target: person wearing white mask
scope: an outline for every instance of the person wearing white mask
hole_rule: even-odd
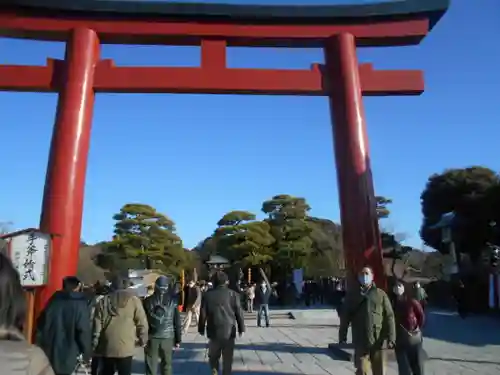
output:
[[[422,334],[421,330],[425,320],[425,315],[423,310],[421,304],[408,293],[405,293],[405,285],[399,280],[395,285],[393,291],[395,295],[394,306],[396,329],[396,342],[395,351],[399,375],[424,375],[424,355],[422,347]]]
[[[349,324],[352,328],[352,342],[354,349],[355,375],[368,375],[371,367],[372,375],[384,375],[384,343],[390,349],[394,348],[396,339],[394,315],[391,303],[386,293],[375,285],[373,271],[370,267],[363,267],[358,275],[358,287],[349,287],[341,313],[339,332],[339,343],[346,343]]]

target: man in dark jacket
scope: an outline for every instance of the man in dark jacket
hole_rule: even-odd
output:
[[[209,339],[209,350],[208,355],[212,375],[217,375],[219,371],[219,363],[222,355],[222,375],[230,375],[232,372],[232,365],[236,334],[237,330],[240,337],[244,334],[245,328],[242,308],[239,294],[228,287],[228,278],[226,274],[222,272],[217,272],[212,276],[212,281],[214,288],[206,292],[202,300],[198,330],[201,336],[205,334],[205,325],[208,339]]]
[[[81,354],[86,361],[91,357],[91,329],[90,310],[87,297],[81,291],[82,285],[79,279],[75,277],[66,277],[63,281],[63,290],[55,293],[50,300],[37,321],[36,338],[36,344],[43,349],[49,360],[54,371],[58,375],[68,375],[73,373],[77,364],[77,359]]]
[[[255,292],[255,302],[258,306],[257,321],[257,326],[261,327],[262,314],[264,316],[266,327],[270,327],[269,310],[269,301],[271,297],[272,293],[272,288],[265,274],[261,268],[260,271],[262,279],[261,284],[256,287]]]
[[[156,279],[154,293],[145,299],[144,304],[149,326],[149,339],[145,349],[145,353],[146,375],[157,375],[158,359],[161,359],[161,375],[172,375],[172,351],[180,346],[181,340],[181,325],[180,314],[177,307],[177,301],[173,296],[174,291],[171,279],[165,276],[161,276]]]

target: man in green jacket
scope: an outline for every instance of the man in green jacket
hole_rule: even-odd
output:
[[[339,343],[346,343],[348,327],[352,325],[352,340],[355,351],[354,357],[354,363],[356,370],[355,375],[368,375],[371,366],[373,375],[384,375],[384,356],[383,351],[385,342],[389,349],[393,349],[395,344],[395,322],[393,310],[387,294],[373,283],[373,270],[369,267],[364,267],[358,275],[359,287],[351,288],[347,294],[341,314],[339,333]]]

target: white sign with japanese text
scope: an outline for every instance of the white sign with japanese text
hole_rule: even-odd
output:
[[[13,264],[20,274],[21,284],[25,287],[32,287],[46,285],[48,276],[48,263],[51,247],[51,236],[37,231],[30,231],[17,234],[13,236],[9,239],[9,252]]]

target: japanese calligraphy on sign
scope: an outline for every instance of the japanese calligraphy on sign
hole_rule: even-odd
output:
[[[19,232],[8,239],[9,243],[9,252],[13,264],[20,274],[21,284],[26,287],[31,287],[45,285],[47,281],[48,271],[48,261],[50,252],[51,240],[51,236],[38,231],[33,230],[31,231]]]

